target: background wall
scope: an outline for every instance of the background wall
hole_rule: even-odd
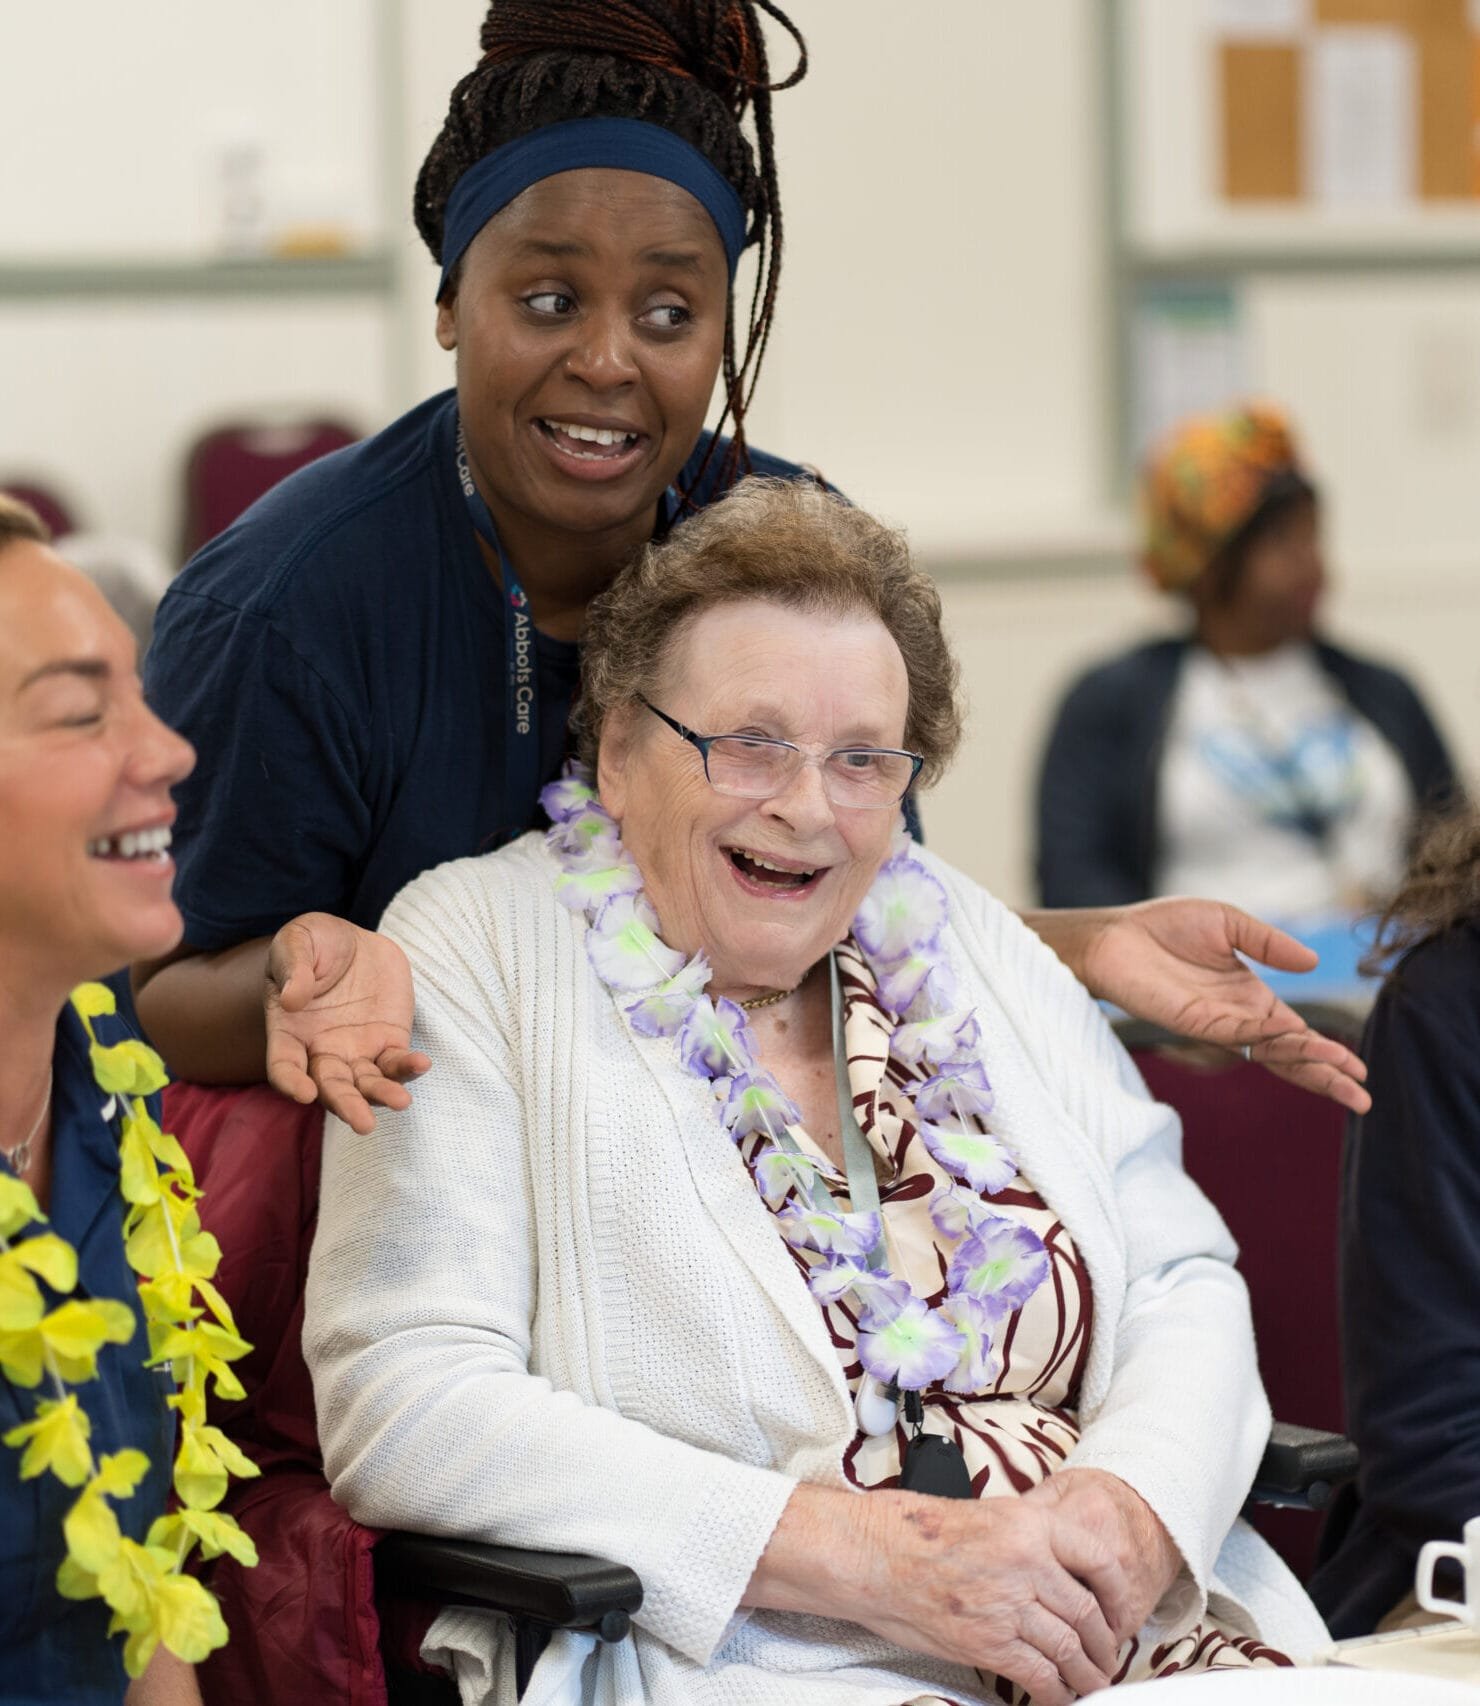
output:
[[[905,525],[942,584],[973,707],[969,747],[926,811],[932,842],[1011,899],[1026,899],[1030,782],[1046,718],[1068,671],[1167,618],[1129,570],[1130,524],[1115,483],[1117,318],[1105,134],[1102,0],[934,0],[917,14],[881,0],[792,0],[812,50],[812,74],[776,101],[788,229],[782,310],[753,419],[757,443],[816,464],[853,497]],[[49,7],[12,8],[0,30],[0,53],[36,74],[8,79],[0,135],[0,473],[47,472],[70,489],[93,525],[175,546],[180,456],[192,435],[227,414],[327,407],[371,429],[450,377],[431,335],[433,268],[409,225],[410,184],[456,78],[474,62],[482,0],[265,0],[231,13],[181,0],[57,0]],[[1479,498],[1467,436],[1480,419],[1480,315],[1472,275],[1252,280],[1243,308],[1249,380],[1291,401],[1331,495],[1334,556],[1347,575],[1332,611],[1338,631],[1415,667],[1472,768],[1480,757],[1480,682],[1467,638],[1480,615]],[[325,268],[312,295],[263,286],[228,294],[214,284],[223,250],[260,248],[328,222],[352,252],[340,282]],[[80,275],[127,280],[122,264],[141,257],[169,262],[177,287],[79,295]]]

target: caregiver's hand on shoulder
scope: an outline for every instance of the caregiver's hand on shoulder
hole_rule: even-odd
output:
[[[1196,899],[1163,898],[1123,907],[1034,914],[1033,923],[1093,994],[1180,1035],[1231,1050],[1249,1049],[1249,1057],[1287,1080],[1360,1114],[1370,1108],[1365,1065],[1349,1048],[1314,1031],[1243,962],[1240,955],[1282,971],[1307,972],[1317,964],[1317,955],[1287,934],[1228,904]]]
[[[803,1485],[795,1489],[742,1603],[844,1619],[911,1650],[1008,1678],[1028,1690],[1035,1706],[1060,1706],[1107,1685],[1116,1665],[1117,1643],[1087,1577],[1110,1567],[1100,1542],[1079,1543],[1075,1528],[1065,1523],[1055,1546],[1056,1511],[1015,1497],[959,1501],[891,1490],[874,1491],[865,1497]]]
[[[1093,1592],[1118,1645],[1141,1628],[1181,1570],[1183,1560],[1174,1542],[1149,1505],[1124,1481],[1103,1470],[1069,1467],[1056,1472],[1022,1497],[1021,1503],[1038,1507],[1050,1515],[1050,1544],[1059,1558],[1097,1556],[1100,1562],[1092,1568],[1074,1571]]]
[[[318,912],[301,915],[279,929],[269,944],[265,993],[268,1079],[279,1092],[303,1104],[317,1100],[363,1136],[375,1130],[374,1105],[400,1110],[410,1104],[406,1082],[424,1073],[432,1064],[426,1055],[409,1049],[414,997],[410,969],[402,949],[390,939],[329,914]]]

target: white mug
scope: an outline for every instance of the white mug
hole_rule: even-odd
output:
[[[1415,1590],[1419,1606],[1426,1611],[1458,1619],[1474,1627],[1480,1627],[1480,1516],[1465,1522],[1462,1543],[1435,1541],[1427,1543],[1421,1548],[1416,1567]],[[1460,1601],[1436,1596],[1433,1590],[1433,1581],[1436,1565],[1443,1559],[1452,1559],[1460,1563],[1464,1571],[1464,1599]]]

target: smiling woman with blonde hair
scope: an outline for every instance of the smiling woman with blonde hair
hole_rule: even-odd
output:
[[[619,1558],[645,1583],[634,1647],[584,1652],[577,1637],[556,1637],[531,1685],[545,1697],[745,1706],[1061,1703],[1117,1680],[1287,1662],[1324,1633],[1297,1584],[1237,1517],[1269,1430],[1243,1291],[1226,1228],[1179,1167],[1176,1116],[1153,1103],[1094,1003],[1022,921],[903,832],[901,799],[948,763],[960,730],[938,595],[898,534],[813,486],[753,480],[640,555],[593,607],[584,660],[583,731],[589,765],[545,791],[551,831],[423,875],[395,900],[384,922],[415,970],[418,1037],[439,1068],[374,1144],[330,1121],[304,1337],[334,1494],[360,1522]],[[438,1619],[425,1650],[459,1677],[464,1703],[512,1701],[512,1645],[496,1623],[456,1610]]]
[[[171,898],[170,789],[188,773],[194,755],[145,708],[135,670],[133,640],[92,584],[49,549],[46,530],[31,510],[0,494],[0,1032],[0,1437],[0,1698],[14,1706],[59,1700],[82,1706],[142,1706],[186,1706],[199,1700],[191,1671],[160,1647],[142,1678],[128,1686],[121,1638],[110,1638],[110,1609],[75,1568],[77,1522],[88,1497],[106,1541],[110,1509],[126,1543],[142,1542],[168,1496],[172,1426],[169,1371],[150,1369],[136,1301],[138,1278],[126,1259],[120,1173],[121,1097],[105,1094],[94,1077],[100,1058],[126,1033],[100,997],[75,1005],[68,995],[140,955],[166,952],[179,938],[182,922]]]

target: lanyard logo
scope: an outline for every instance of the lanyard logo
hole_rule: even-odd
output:
[[[510,619],[506,632],[510,705],[514,733],[521,737],[532,737],[536,697],[532,626],[528,612],[528,598],[515,576],[482,497],[473,481],[463,428],[459,420],[456,434],[455,461],[457,476],[477,531],[497,553]],[[531,774],[527,784],[533,788],[538,779]]]
[[[523,737],[531,734],[531,707],[534,700],[531,625],[527,610],[527,598],[521,589],[514,589],[509,599],[513,621],[513,645],[514,667],[512,686],[516,732]]]

